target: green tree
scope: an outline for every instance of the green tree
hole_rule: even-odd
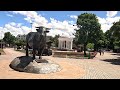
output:
[[[120,43],[119,45],[120,39],[120,19],[118,22],[114,22],[112,27],[111,27],[109,31],[112,39],[111,43],[112,41],[113,50],[115,46],[116,46],[120,47]]]
[[[88,13],[84,13],[80,15],[79,14],[77,21],[77,27],[80,29],[76,30],[75,39],[76,40],[78,44],[83,44],[84,46],[84,55],[86,55],[86,46],[88,42],[93,43],[95,44],[93,45],[97,45],[97,42],[99,38],[97,37],[99,37],[99,33],[101,26],[99,23],[97,18],[95,14]]]
[[[87,49],[93,49],[94,47],[94,43],[88,43],[87,45]]]
[[[99,40],[98,43],[99,47],[101,48],[104,43],[104,41],[103,40]]]
[[[116,40],[115,42],[114,40],[114,47],[116,47],[120,48],[120,40]]]
[[[26,41],[24,40],[16,39],[14,42],[15,46],[16,44],[18,48],[20,45],[23,49],[26,44]]]
[[[56,46],[54,47],[58,47],[58,38],[60,37],[59,33],[58,35],[55,35],[52,40],[54,45]]]
[[[110,49],[114,49],[114,44],[115,38],[112,34],[111,30],[107,30],[105,33],[106,43],[107,48]]]
[[[114,51],[114,47],[120,47],[120,43],[119,45],[120,39],[120,19],[118,22],[114,22],[109,31],[108,29],[105,33],[105,36],[107,40],[109,43],[107,44],[110,44],[106,46],[110,49],[113,49]]]
[[[24,47],[26,45],[26,41],[24,40],[16,39],[15,42],[16,45],[21,46],[23,45]]]
[[[13,36],[10,32],[6,32],[4,35],[4,36],[3,40],[7,43],[8,43],[10,47],[11,43],[13,45],[15,40],[16,40],[15,36]]]
[[[120,20],[117,22],[113,23],[113,25],[110,29],[111,34],[115,37],[119,39],[120,39]]]
[[[99,47],[98,42],[98,41],[103,39],[103,31],[99,29],[97,29],[95,30],[94,28],[89,37],[89,41],[90,43],[94,43],[94,51],[97,51]]]

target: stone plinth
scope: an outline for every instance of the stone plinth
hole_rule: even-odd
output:
[[[61,70],[61,69],[60,65],[57,64],[49,60],[41,59],[43,60],[34,59],[33,61],[32,57],[28,56],[29,57],[25,56],[20,56],[22,57],[18,57],[13,60],[10,64],[9,66],[13,69],[21,72],[26,72],[31,73],[42,74],[53,73]],[[38,62],[39,60],[39,64]]]

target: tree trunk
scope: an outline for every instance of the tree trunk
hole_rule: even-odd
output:
[[[94,44],[94,51],[97,51],[97,46],[98,45]]]
[[[86,54],[86,44],[84,44],[84,57]]]
[[[114,50],[114,44],[112,44],[112,50]]]

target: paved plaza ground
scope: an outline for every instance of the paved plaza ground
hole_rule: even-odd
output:
[[[0,58],[0,79],[120,79],[120,54],[118,54],[110,52],[105,52],[104,55],[101,56],[100,57],[99,52],[94,59],[76,59],[64,58],[60,58],[49,56],[43,56],[43,58],[49,59],[59,64],[62,68],[63,69],[59,72],[47,74],[34,74],[30,73],[20,72],[14,70],[9,67],[10,62],[15,58],[19,56],[22,56],[26,54],[13,50],[15,49],[11,48],[6,48],[4,50],[6,54],[7,55],[1,55]]]

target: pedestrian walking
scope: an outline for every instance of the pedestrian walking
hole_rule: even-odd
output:
[[[102,50],[102,55],[104,55],[104,50]]]
[[[101,55],[101,49],[99,49],[100,57]]]

